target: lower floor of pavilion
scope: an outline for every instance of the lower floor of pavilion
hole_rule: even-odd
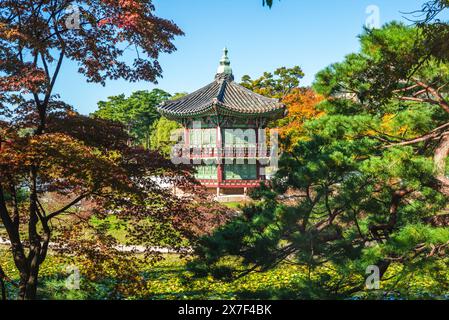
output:
[[[203,163],[199,165],[195,165],[196,173],[195,178],[209,191],[216,194],[217,198],[225,199],[228,198],[233,199],[234,197],[241,196],[246,197],[250,189],[259,187],[261,183],[265,183],[270,174],[270,168],[261,165],[258,162],[249,160],[239,161],[234,160],[229,163],[225,163],[218,165],[216,163],[208,164]]]

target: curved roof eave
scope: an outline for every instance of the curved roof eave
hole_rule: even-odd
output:
[[[225,104],[221,103],[217,103],[211,102],[204,107],[194,112],[185,112],[181,113],[157,108],[159,112],[168,118],[176,120],[185,119],[215,115],[220,115],[238,117],[245,118],[252,117],[250,118],[263,117],[271,117],[275,115],[280,118],[284,116],[286,109],[284,105],[280,104],[270,109],[259,112],[247,112],[238,108],[229,106]]]

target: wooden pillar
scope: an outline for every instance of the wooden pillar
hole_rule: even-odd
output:
[[[186,124],[186,126],[184,128],[184,146],[182,150],[182,154],[183,158],[188,159],[188,163],[191,164],[191,157],[190,138],[190,129],[188,128],[188,124]]]
[[[217,148],[217,177],[218,185],[222,184],[223,178],[223,174],[222,155],[223,147],[222,134],[220,125],[218,125],[217,128],[217,134],[216,138]]]
[[[223,146],[222,139],[222,135],[221,128],[220,124],[217,125],[216,134],[216,145],[217,155],[216,160],[217,158],[217,197],[220,197],[220,188],[222,184],[223,180],[223,175],[222,154]]]
[[[256,179],[259,180],[260,180],[260,164],[259,157],[260,157],[259,150],[259,128],[260,127],[256,126],[256,162]]]
[[[190,147],[190,131],[188,127],[186,126],[184,129],[184,143],[186,147]]]

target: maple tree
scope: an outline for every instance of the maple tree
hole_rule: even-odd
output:
[[[54,87],[61,75],[61,67],[65,59],[78,63],[78,72],[84,75],[88,81],[104,84],[106,80],[121,78],[130,81],[144,80],[156,82],[162,71],[157,60],[160,51],[169,53],[175,50],[172,40],[183,33],[174,23],[154,15],[154,6],[150,0],[26,1],[1,1],[0,18],[0,148],[0,218],[9,238],[14,261],[20,275],[19,299],[35,299],[40,267],[46,257],[55,226],[53,222],[66,215],[75,213],[72,209],[84,201],[95,202],[95,211],[119,214],[126,218],[151,217],[157,221],[166,221],[174,226],[187,224],[190,219],[181,217],[185,207],[169,191],[161,189],[152,177],[159,176],[168,181],[176,180],[177,185],[189,184],[189,169],[176,167],[157,153],[127,146],[129,136],[119,124],[100,119],[91,119],[78,114],[55,94]],[[50,206],[41,200],[48,194],[58,194],[66,202]],[[129,46],[135,48],[135,57],[131,64],[122,57]],[[0,267],[2,283],[7,277]],[[27,194],[25,200],[18,196],[23,193]]]
[[[306,121],[322,116],[325,113],[317,107],[325,98],[318,94],[311,88],[294,88],[292,92],[283,97],[281,101],[286,105],[288,113],[286,117],[277,121],[275,126],[279,128],[279,134],[282,139],[282,144],[284,149],[291,149],[300,139],[304,137],[304,133],[303,126]]]
[[[300,81],[305,76],[299,65],[291,68],[281,67],[272,72],[265,72],[261,77],[254,79],[247,75],[242,77],[242,85],[247,88],[255,92],[268,97],[278,99],[287,107],[287,114],[284,118],[274,122],[271,126],[279,129],[279,134],[281,138],[281,147],[287,150],[291,148],[303,135],[302,125],[308,120],[321,116],[324,113],[317,107],[324,99],[321,95],[317,94],[312,88],[300,87]]]

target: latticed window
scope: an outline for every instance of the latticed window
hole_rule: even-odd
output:
[[[217,129],[214,128],[210,129],[194,129],[190,130],[190,144],[196,146],[205,146],[203,147],[212,146],[216,147],[216,141],[217,135],[216,130]]]
[[[244,147],[255,146],[256,144],[256,134],[255,130],[251,129],[244,130],[240,129],[225,129],[224,132],[225,142],[225,146]]]
[[[256,180],[257,178],[257,168],[256,164],[250,164],[247,163],[243,164],[228,164],[224,166],[225,179],[228,180]]]
[[[217,167],[214,163],[214,165],[201,165],[196,167],[197,171],[197,172],[195,175],[196,178],[202,180],[212,180],[217,179]]]

